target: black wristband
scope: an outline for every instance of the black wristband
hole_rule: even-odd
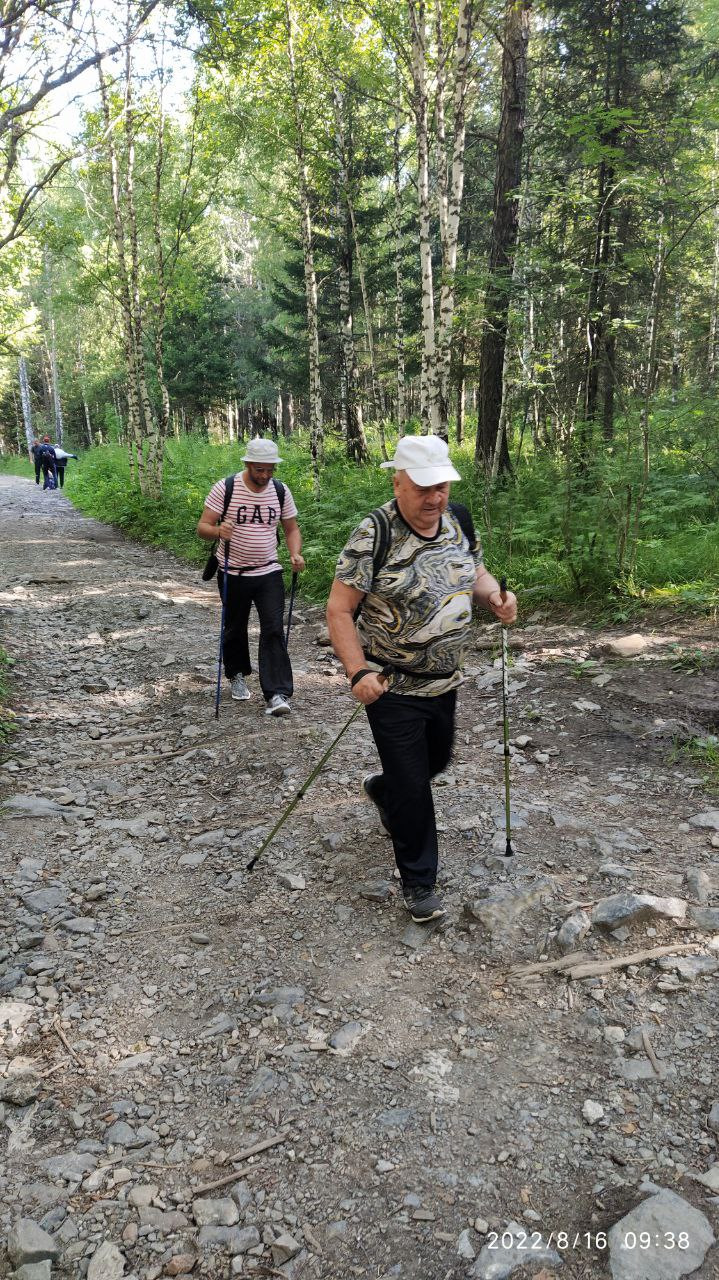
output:
[[[369,669],[363,668],[355,673],[350,680],[350,688],[353,689],[358,682],[368,675],[373,673]]]

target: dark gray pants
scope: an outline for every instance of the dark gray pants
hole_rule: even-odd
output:
[[[454,732],[456,690],[434,697],[420,697],[389,692],[367,707],[367,715],[383,768],[381,782],[377,784],[377,794],[387,814],[397,864],[404,888],[418,886],[435,886],[438,865],[438,843],[430,779],[446,768],[451,756]]]
[[[224,671],[230,681],[236,674],[249,675],[253,670],[249,652],[248,631],[249,616],[253,603],[257,611],[260,624],[260,636],[258,654],[259,679],[263,695],[267,701],[277,693],[288,699],[293,694],[293,676],[284,636],[283,618],[285,597],[282,570],[273,572],[254,577],[229,573],[223,647]],[[222,598],[224,572],[218,569],[218,587]]]

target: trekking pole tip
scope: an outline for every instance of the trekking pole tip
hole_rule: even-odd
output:
[[[258,859],[258,856],[254,856],[248,863],[246,867],[247,872],[253,870]]]

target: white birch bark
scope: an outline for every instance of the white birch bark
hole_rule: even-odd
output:
[[[33,443],[32,416],[26,360],[22,355],[19,359],[19,380],[24,427],[28,451],[30,455]]]
[[[422,337],[423,344],[422,359],[421,406],[423,431],[439,432],[440,420],[436,371],[434,289],[431,247],[427,65],[426,26],[426,9],[424,0],[409,0],[409,12],[411,32],[411,67],[413,87],[412,102],[416,128],[420,266],[421,272]]]
[[[714,381],[719,373],[719,199],[717,195],[719,180],[719,131],[714,132],[714,161],[712,173],[712,194],[715,199],[714,212],[714,229],[711,301],[711,307],[708,350],[708,373],[710,380]]]
[[[100,62],[98,66],[98,79],[103,120],[105,126],[104,139],[109,165],[109,180],[113,214],[113,233],[117,263],[117,289],[122,320],[121,337],[127,372],[128,432],[128,449],[132,482],[144,490],[144,467],[143,436],[140,415],[134,340],[131,296],[121,190],[119,162],[116,148],[106,79]],[[93,16],[92,21],[93,36],[96,49],[98,45]]]
[[[401,134],[400,91],[398,80],[395,125],[393,136],[393,166],[395,229],[395,314],[395,342],[397,389],[397,406],[396,415],[400,437],[404,434],[406,418],[406,389],[404,335],[404,299],[402,265],[402,215],[400,138]]]
[[[324,438],[320,369],[317,283],[314,263],[310,196],[302,114],[297,80],[294,35],[296,16],[289,0],[285,0],[286,40],[286,53],[289,69],[289,79],[295,128],[295,148],[298,170],[301,211],[301,223],[308,334],[310,443],[313,466],[315,493],[319,495],[320,482],[319,469],[323,454]]]
[[[127,42],[125,53],[125,102],[124,119],[127,151],[124,190],[129,236],[130,296],[132,329],[137,386],[141,411],[144,422],[144,438],[148,446],[146,463],[143,468],[143,492],[154,496],[160,491],[162,479],[162,447],[159,437],[159,428],[149,395],[144,348],[144,326],[140,287],[140,261],[134,186],[135,148],[135,119],[133,103],[133,93],[131,44]],[[128,29],[130,19],[128,2]]]
[[[436,341],[437,387],[441,434],[446,437],[450,402],[450,374],[452,327],[454,315],[456,270],[460,216],[464,185],[466,128],[466,102],[473,22],[473,0],[460,0],[454,58],[453,125],[452,160],[448,172],[444,114],[441,110],[441,141],[439,134],[439,112],[438,117],[438,155],[441,159],[438,169],[440,228],[442,247],[442,271]],[[437,50],[441,65],[445,56],[443,46]],[[441,97],[438,90],[438,108]]]

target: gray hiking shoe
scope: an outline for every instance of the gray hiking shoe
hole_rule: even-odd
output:
[[[283,716],[291,714],[291,708],[288,701],[281,695],[275,694],[269,700],[266,709],[265,714],[277,717]]]
[[[231,697],[235,700],[248,700],[251,696],[251,692],[248,687],[243,675],[239,674],[231,680]]]
[[[381,824],[385,833],[391,837],[391,832],[387,813],[381,802],[380,795],[382,774],[374,774],[365,776],[362,783],[362,789],[364,796],[374,804],[377,810]]]
[[[441,899],[433,886],[406,886],[403,890],[404,903],[413,920],[418,923],[425,923],[446,916],[446,910]]]

